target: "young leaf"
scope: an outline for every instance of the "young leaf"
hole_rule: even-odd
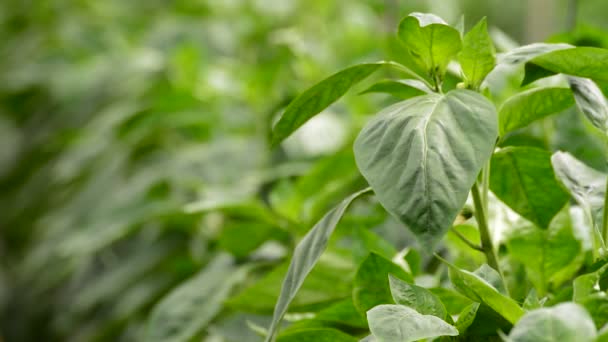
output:
[[[480,304],[478,303],[472,303],[464,308],[460,313],[456,322],[455,325],[461,335],[464,334],[474,321],[476,317]]]
[[[592,320],[588,313],[579,305],[572,303],[563,303],[553,307],[534,310],[528,313],[514,326],[509,335],[509,342],[593,342],[596,335],[596,330]]]
[[[441,319],[432,315],[424,315],[419,313],[415,310],[401,305],[378,305],[367,312],[367,316],[371,333],[375,337],[382,342],[396,341],[405,342],[417,341],[424,339],[430,339],[441,336],[458,336],[458,330]]]
[[[608,63],[608,50],[606,49],[591,47],[574,47],[576,48],[563,49],[554,51],[540,55],[531,60],[531,62],[545,69],[558,73],[594,79],[599,80],[608,81],[608,70],[606,66]]]
[[[593,272],[578,276],[573,283],[573,301],[577,303],[581,303],[584,298],[592,294],[597,292],[599,288],[599,283],[602,277],[608,270],[608,263],[599,269]]]
[[[413,282],[413,278],[400,267],[388,260],[374,253],[370,253],[360,266],[355,277],[353,289],[353,301],[358,310],[363,314],[373,307],[380,304],[393,303],[389,281],[389,274],[393,274],[402,279]]]
[[[340,219],[352,201],[358,197],[370,191],[368,188],[351,195],[330,211],[319,221],[299,243],[295,250],[286,276],[283,282],[280,295],[275,307],[273,317],[266,340],[268,342],[272,340],[287,309],[297,292],[325,249],[329,239]]]
[[[309,329],[304,329],[282,334],[277,338],[277,342],[357,342],[357,339],[338,330],[329,328],[311,328]]]
[[[398,35],[400,39],[406,46],[416,62],[432,77],[437,77],[442,78],[450,59],[456,55],[461,47],[461,40],[460,33],[455,29],[447,25],[441,18],[431,14],[413,13],[403,19],[399,25],[398,31]]]
[[[445,95],[431,94],[403,101],[385,109],[369,122],[360,133],[354,144],[355,158],[360,171],[374,190],[381,204],[392,214],[409,227],[423,244],[431,247],[440,239],[452,223],[465,202],[470,189],[482,167],[491,155],[497,136],[497,116],[493,105],[481,95],[468,90],[454,90]]]
[[[542,87],[544,88],[536,88],[525,91],[515,95],[504,102],[499,111],[499,133],[501,137],[507,133],[519,128],[524,127],[537,120],[552,114],[560,112],[574,105],[574,99],[570,90],[566,88]]]
[[[444,261],[448,266],[450,279],[454,287],[460,292],[470,299],[479,303],[485,304],[495,311],[510,322],[514,324],[524,313],[524,312],[514,300],[502,294],[495,288],[479,276],[471,272],[460,269]]]
[[[433,91],[425,84],[418,80],[404,79],[406,80],[387,80],[376,83],[360,93],[360,94],[373,93],[387,93],[399,98],[406,99],[417,96],[423,95],[427,93],[431,93]]]
[[[285,139],[312,117],[319,113],[341,97],[353,86],[358,83],[377,70],[385,63],[380,62],[355,65],[343,70],[331,76],[310,88],[298,96],[288,105],[280,119],[273,128],[271,143],[274,147]]]
[[[432,315],[445,320],[447,314],[446,310],[440,299],[427,289],[403,281],[389,274],[389,281],[391,293],[395,303],[408,306],[425,315]]]
[[[581,266],[583,259],[581,242],[575,237],[570,219],[566,209],[554,219],[546,231],[533,226],[517,227],[509,232],[506,243],[511,258],[520,262],[525,266],[528,277],[540,295],[544,296],[550,285],[559,286],[573,276]]]
[[[466,84],[472,89],[477,89],[484,79],[487,74],[495,67],[495,52],[493,44],[487,30],[487,25],[486,18],[483,18],[464,36],[462,46],[462,51],[457,55],[463,72],[466,79]]]
[[[552,219],[569,200],[569,195],[562,188],[555,178],[551,163],[551,156],[549,152],[540,149],[528,147],[507,147],[497,152],[492,156],[491,167],[490,188],[497,197],[519,214],[542,228],[547,228]]]
[[[601,130],[606,135],[608,135],[608,104],[603,94],[597,85],[592,81],[588,79],[577,77],[568,77],[568,80],[578,107],[582,113],[586,116],[593,125]]]
[[[473,273],[482,279],[495,288],[501,293],[506,295],[507,293],[504,283],[499,273],[493,268],[486,264],[482,264],[479,268],[474,271]]]
[[[597,223],[601,221],[601,217],[603,209],[606,184],[606,175],[598,171],[587,166],[568,153],[562,152],[555,152],[551,158],[552,165],[558,180],[568,189],[576,201],[585,211],[591,220]]]
[[[220,254],[214,259],[197,275],[173,290],[157,304],[150,315],[148,324],[146,341],[164,341],[171,342],[188,341],[193,337],[221,310],[223,302],[228,296],[234,284],[243,280],[246,272],[244,268],[238,269],[234,267],[232,258],[227,254]]]

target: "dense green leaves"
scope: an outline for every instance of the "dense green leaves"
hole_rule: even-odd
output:
[[[608,64],[608,50],[594,47],[576,47],[574,48],[564,49],[552,51],[548,53],[540,55],[531,60],[531,62],[553,72],[594,79],[608,81],[608,71],[605,66]]]
[[[451,225],[466,199],[469,191],[482,167],[491,155],[497,136],[497,117],[494,107],[482,96],[469,90],[454,90],[445,95],[430,94],[401,102],[384,110],[369,122],[356,139],[354,149],[358,167],[371,186],[384,207],[409,227],[425,245],[434,245]]]
[[[478,23],[464,36],[462,44],[462,50],[458,55],[458,59],[465,77],[467,86],[472,89],[477,89],[486,76],[495,66],[495,53],[492,41],[487,31],[487,20],[484,18]]]
[[[413,282],[413,278],[399,266],[372,252],[362,263],[359,268],[355,277],[353,292],[353,301],[358,310],[363,314],[376,305],[388,303],[393,303],[393,298],[391,294],[391,287],[389,283],[389,275],[393,275],[409,282]]]
[[[301,94],[288,105],[281,117],[274,127],[271,142],[274,146],[290,135],[312,117],[317,114],[337,100],[347,92],[351,87],[364,79],[382,66],[382,63],[367,63],[353,66],[343,70],[331,76],[305,91]]]
[[[528,147],[507,147],[494,154],[491,161],[491,169],[490,188],[496,196],[518,213],[542,228],[547,228],[551,220],[567,202],[569,197],[556,180],[551,163],[551,156],[549,152],[539,149]]]
[[[427,72],[429,76],[435,80],[442,77],[451,58],[457,54],[461,47],[461,40],[460,33],[455,29],[449,26],[439,17],[432,14],[417,13],[413,13],[403,19],[399,25],[398,33],[399,37],[406,47],[416,62]]]
[[[551,308],[545,308],[534,310],[526,314],[515,326],[511,331],[509,335],[508,341],[513,342],[592,342],[596,335],[596,330],[592,320],[588,313],[583,308],[576,304],[572,303],[563,303]]]
[[[401,305],[379,305],[368,311],[367,316],[372,335],[380,342],[388,342],[392,341],[409,342],[418,340],[443,336],[454,336],[458,335],[458,330],[444,321],[432,315],[422,315],[415,310]]]
[[[519,261],[525,266],[528,277],[534,285],[540,296],[545,296],[547,291],[550,286],[558,287],[573,276],[580,267],[583,261],[582,244],[576,236],[568,213],[565,209],[552,221],[548,229],[544,230],[534,226],[526,226],[516,227],[508,233],[507,242],[510,258]]]
[[[229,255],[221,254],[214,259],[206,268],[193,278],[182,284],[171,292],[156,306],[151,314],[148,324],[146,341],[162,341],[173,342],[188,341],[194,336],[221,310],[223,301],[227,298],[233,285],[245,276],[245,269],[234,268],[232,259]]]
[[[588,79],[577,77],[568,77],[568,80],[578,107],[594,126],[601,130],[604,134],[608,135],[608,102],[599,88],[594,82]]]
[[[445,320],[447,312],[440,299],[427,289],[401,280],[389,274],[390,290],[395,303],[411,307],[420,313],[426,315],[432,315]]]
[[[566,88],[544,87],[540,88],[534,88],[520,93],[508,99],[501,107],[499,111],[499,133],[502,137],[507,133],[519,128],[524,127],[533,122],[549,115],[563,111],[574,104],[574,100],[571,91]]]
[[[452,283],[456,289],[467,297],[476,302],[485,304],[495,311],[511,323],[517,322],[524,312],[514,300],[502,294],[489,283],[474,273],[460,269],[448,263],[449,271],[449,276]]]
[[[365,189],[350,196],[329,212],[318,222],[300,242],[296,248],[286,276],[281,287],[281,292],[274,311],[273,318],[266,341],[271,341],[279,326],[281,320],[288,308],[289,304],[293,299],[297,292],[327,246],[328,241],[340,219],[352,201],[363,194],[369,191],[369,189]]]

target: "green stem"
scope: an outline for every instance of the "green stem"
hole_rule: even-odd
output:
[[[603,241],[608,241],[608,179],[607,181],[604,202],[604,207],[602,221],[602,229],[601,234]]]
[[[478,185],[476,182],[472,187],[471,191],[474,203],[475,213],[474,213],[477,221],[480,235],[481,245],[489,266],[490,266],[496,270],[502,275],[493,246],[487,222],[485,207],[484,203],[482,201]]]

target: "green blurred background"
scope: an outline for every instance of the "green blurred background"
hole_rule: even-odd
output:
[[[266,140],[275,115],[300,91],[339,69],[359,62],[391,59],[407,63],[405,52],[394,38],[399,19],[413,11],[434,12],[453,24],[464,14],[467,29],[486,15],[498,50],[536,41],[552,40],[607,47],[608,0],[434,0],[422,1],[372,0],[174,0],[83,0],[61,1],[3,0],[0,9],[0,341],[141,341],[151,308],[173,288],[199,271],[212,256],[224,250],[242,264],[254,260],[281,260],[292,249],[294,239],[345,194],[362,186],[349,152],[352,139],[366,118],[381,106],[394,100],[383,96],[357,96],[355,91],[304,127],[279,148],[271,150]],[[244,320],[267,322],[268,308],[247,310],[236,305],[236,309],[222,308],[222,315],[199,335],[210,341],[245,341],[250,339]],[[593,164],[591,145],[582,142],[575,154]],[[231,211],[210,210],[219,204],[240,204]],[[269,240],[276,242],[271,253],[258,250]],[[570,125],[568,115],[555,124]],[[395,241],[409,237],[393,236]]]

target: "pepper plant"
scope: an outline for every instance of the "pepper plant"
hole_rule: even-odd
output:
[[[549,341],[602,341],[608,337],[606,242],[608,238],[608,211],[603,211],[608,198],[606,173],[593,169],[566,152],[548,150],[521,143],[506,143],[532,123],[575,106],[605,141],[608,133],[608,104],[598,84],[608,80],[608,50],[564,44],[534,43],[497,54],[484,18],[465,34],[462,24],[451,26],[434,14],[412,13],[400,22],[397,35],[414,63],[410,68],[393,60],[355,65],[334,74],[300,94],[288,105],[272,131],[272,144],[276,146],[314,116],[342,97],[349,89],[379,70],[390,68],[403,75],[403,79],[383,80],[363,92],[385,92],[404,99],[373,114],[359,133],[353,145],[356,166],[370,186],[345,199],[317,222],[296,246],[268,329],[257,329],[270,341],[349,341],[362,338],[366,341],[468,340]],[[435,275],[446,269],[450,279],[444,290],[428,290],[414,268],[413,253],[398,253],[391,261],[373,252],[364,257],[353,280],[352,300],[328,308],[283,329],[281,323],[299,289],[327,247],[332,234],[351,203],[361,196],[373,196],[387,212],[414,234],[423,251],[435,255]],[[485,264],[475,270],[462,269],[442,257],[442,238],[450,231],[462,244],[484,258]],[[516,93],[503,98],[498,88],[519,69],[526,73]],[[498,227],[490,221],[492,206],[506,205],[514,219]],[[462,225],[466,212],[472,210],[474,218]],[[459,78],[457,83],[445,81],[449,78]]]

